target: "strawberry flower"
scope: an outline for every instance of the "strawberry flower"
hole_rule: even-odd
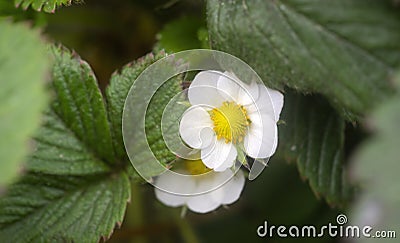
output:
[[[182,140],[192,148],[200,150],[201,159],[207,167],[216,171],[223,171],[232,166],[239,156],[244,164],[244,154],[256,159],[261,159],[270,157],[274,154],[278,144],[277,129],[277,122],[283,106],[283,95],[278,91],[268,88],[261,84],[254,82],[247,84],[243,82],[234,74],[230,72],[208,71],[202,71],[196,75],[188,90],[188,98],[191,105],[185,112],[180,122],[179,132]]]

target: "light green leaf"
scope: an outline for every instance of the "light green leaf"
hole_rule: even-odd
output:
[[[202,48],[206,48],[203,43],[205,43],[203,33],[204,28],[205,30],[205,24],[203,20],[197,17],[191,17],[185,16],[178,19],[176,19],[166,24],[162,30],[158,35],[158,42],[155,48],[156,50],[163,49],[169,53],[173,53],[185,50]]]
[[[46,54],[44,46],[38,32],[29,29],[25,26],[20,24],[16,24],[0,21],[0,118],[0,132],[2,139],[0,139],[0,186],[11,181],[16,175],[28,151],[28,138],[39,125],[41,112],[47,103],[48,99],[45,89],[45,79],[49,66],[49,59]]]
[[[39,11],[44,10],[45,12],[54,13],[56,8],[61,6],[64,5],[70,5],[72,1],[73,0],[14,0],[14,4],[17,6],[21,6],[23,9],[27,9],[31,5],[34,10]],[[74,0],[74,2],[82,2],[79,0]]]
[[[388,77],[394,67],[400,63],[400,15],[398,11],[391,7],[391,1],[387,0],[378,1],[372,0],[278,0],[274,1],[254,0],[208,0],[208,24],[212,48],[228,52],[242,59],[255,69],[267,85],[274,88],[282,89],[285,85],[305,93],[322,93],[340,113],[351,119],[363,114],[388,95],[390,88],[388,82]]]
[[[106,238],[110,236],[116,224],[121,224],[126,207],[126,203],[129,198],[130,186],[128,176],[124,169],[129,164],[118,161],[114,155],[109,124],[103,99],[93,74],[89,66],[76,55],[63,48],[53,47],[51,50],[55,60],[52,76],[52,86],[55,92],[55,97],[50,110],[45,113],[43,124],[35,137],[37,144],[37,149],[27,161],[28,172],[19,182],[9,188],[8,193],[0,199],[0,239],[13,242],[98,242],[101,237]]]
[[[349,198],[350,194],[350,188],[347,181],[344,168],[344,135],[345,123],[343,119],[331,108],[329,104],[320,97],[304,96],[292,93],[285,93],[285,105],[281,117],[285,124],[279,126],[281,148],[287,160],[296,162],[301,176],[308,181],[312,189],[316,195],[324,197],[329,204],[343,206]]]
[[[370,225],[376,230],[398,230],[400,226],[399,222],[400,212],[398,206],[400,203],[400,182],[398,174],[400,168],[399,159],[400,155],[399,151],[400,135],[400,131],[398,128],[400,120],[400,91],[397,95],[380,106],[374,111],[368,121],[370,127],[375,130],[374,136],[364,143],[354,157],[353,171],[354,179],[358,181],[361,189],[361,196],[353,208],[353,217],[357,219],[359,224]],[[400,75],[397,75],[397,82],[400,88]],[[360,240],[360,242],[369,242],[364,240]]]

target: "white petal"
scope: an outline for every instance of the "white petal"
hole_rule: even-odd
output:
[[[217,86],[219,91],[223,97],[227,100],[232,100],[238,103],[243,105],[247,105],[253,103],[257,100],[258,96],[259,89],[255,81],[250,84],[250,85],[243,82],[233,73],[228,72],[224,72],[219,79]]]
[[[231,168],[236,160],[237,156],[237,150],[233,145],[233,147],[227,158],[224,163],[219,166],[214,168],[214,171],[220,172],[224,171],[229,168]]]
[[[192,211],[199,213],[206,213],[214,210],[220,206],[221,205],[219,201],[214,198],[211,193],[201,194],[203,195],[194,196],[190,197],[187,203],[188,208]]]
[[[203,105],[213,108],[220,107],[225,100],[218,91],[217,86],[217,80],[221,77],[222,73],[218,71],[202,71],[196,75],[190,86],[188,90],[188,96],[189,102],[193,105]]]
[[[190,210],[200,213],[206,213],[216,209],[220,206],[223,198],[223,194],[214,189],[218,188],[225,178],[217,175],[221,173],[214,173],[212,174],[203,176],[197,180],[197,186],[196,190],[201,193],[202,192],[207,192],[202,194],[190,197],[187,203]]]
[[[278,122],[283,105],[283,95],[278,91],[271,89],[268,88],[263,85],[259,85],[259,95],[257,100],[256,101],[255,105],[250,105],[252,106],[247,107],[249,115],[250,114],[256,112],[258,112],[266,115],[268,114],[274,117],[276,122],[277,120]]]
[[[161,175],[156,178],[155,185],[155,192],[157,199],[166,205],[174,207],[183,205],[187,203],[188,197],[174,194],[167,191],[175,192],[179,192],[179,193],[187,195],[195,191],[195,181],[189,177],[176,176],[174,173],[169,172]],[[163,190],[157,189],[159,188],[157,187],[165,189]]]
[[[277,143],[277,129],[276,122],[270,116],[264,115],[260,115],[255,113],[250,115],[251,122],[250,128],[247,135],[245,136],[244,141],[245,152],[251,157],[256,158],[265,158],[269,157],[273,155],[276,149]]]
[[[184,196],[180,196],[169,193],[166,192],[159,189],[155,188],[155,192],[156,198],[164,204],[171,207],[176,207],[185,205],[187,202],[188,198]]]
[[[275,119],[277,122],[279,119],[279,117],[283,107],[284,99],[283,95],[279,91],[267,88],[271,97],[274,111]]]
[[[241,89],[239,90],[238,99],[238,103],[243,105],[247,105],[255,103],[259,96],[259,87],[256,82],[252,82],[250,85],[244,84],[244,88],[246,89]]]
[[[232,166],[234,161],[236,158],[237,153],[236,149],[232,143],[225,143],[223,139],[217,140],[214,136],[214,141],[207,147],[201,150],[201,158],[203,162],[207,167],[212,169],[217,168],[222,165],[226,163],[227,164],[223,166]]]
[[[209,146],[215,134],[212,128],[213,124],[211,119],[207,111],[200,107],[191,107],[184,113],[180,123],[179,131],[182,139],[186,143],[193,148],[200,149]]]
[[[223,204],[230,204],[238,200],[243,189],[245,182],[245,178],[243,173],[240,169],[227,183],[223,185],[220,189],[223,190],[223,198],[221,202]],[[234,172],[229,171],[232,173]]]
[[[233,176],[233,172],[230,170],[223,171],[225,172],[215,173],[209,177],[205,180],[200,181],[200,186],[209,189],[214,187],[218,187],[217,189],[198,196],[191,197],[187,203],[189,208],[193,211],[200,213],[206,213],[216,209],[223,204],[230,204],[238,200],[243,189],[245,183],[245,179],[242,171],[238,171],[236,175]],[[229,181],[225,181],[230,177]],[[220,183],[225,183],[221,185]]]
[[[223,74],[222,72],[217,82],[217,86],[218,90],[220,93],[226,100],[235,101],[237,100],[240,87],[239,83],[243,83],[241,81],[236,78],[237,77],[228,72],[224,72]]]

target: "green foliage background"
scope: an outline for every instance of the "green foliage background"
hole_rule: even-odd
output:
[[[335,222],[338,213],[348,213],[350,222],[362,224],[360,220],[371,210],[367,205],[376,204],[381,213],[370,223],[381,229],[399,229],[399,202],[398,152],[399,136],[397,127],[399,123],[400,51],[400,9],[397,1],[351,0],[279,0],[273,1],[253,0],[207,0],[94,1],[17,0],[0,2],[0,97],[1,133],[5,134],[0,143],[0,242],[96,242],[100,239],[116,242],[221,242],[266,241],[257,236],[256,229],[266,220],[275,225],[322,225]],[[124,101],[130,87],[138,75],[149,65],[169,53],[192,48],[211,48],[234,54],[251,65],[268,85],[285,93],[285,103],[279,127],[279,148],[268,167],[256,181],[247,183],[239,202],[206,215],[189,214],[180,219],[180,210],[166,207],[155,199],[152,187],[143,183],[130,164],[124,149],[121,132],[121,120]],[[190,81],[191,75],[177,78],[158,92],[150,106],[149,116],[155,121],[160,120],[160,112],[168,99],[178,92],[183,82]],[[159,127],[153,123],[146,123],[150,146],[165,164],[174,159],[161,139]],[[335,242],[340,239],[326,237],[311,239],[272,238],[269,242]],[[9,184],[12,177],[18,177],[17,182]],[[42,47],[49,45],[47,55]]]

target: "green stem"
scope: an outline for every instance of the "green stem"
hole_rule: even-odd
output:
[[[130,206],[130,211],[127,218],[127,223],[131,226],[135,228],[139,228],[144,226],[145,222],[144,214],[144,210],[142,193],[140,189],[140,186],[135,183],[131,183],[131,193],[133,200],[134,200]],[[146,237],[142,236],[138,236],[133,239],[132,238],[132,242],[138,243],[147,243],[147,241]]]
[[[176,215],[176,222],[180,230],[182,238],[183,238],[184,242],[189,243],[198,243],[199,241],[195,232],[192,227],[185,218],[182,218],[178,215]]]

